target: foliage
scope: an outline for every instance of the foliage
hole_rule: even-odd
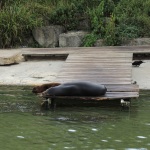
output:
[[[105,28],[106,33],[105,31],[104,41],[106,45],[115,46],[120,44],[120,42],[119,37],[117,33],[117,29],[115,23],[115,16],[112,15],[109,20]]]
[[[87,7],[89,4],[89,2],[85,0],[73,0],[69,1],[65,0],[60,0],[56,5],[55,9],[53,11],[49,17],[49,22],[52,24],[56,24],[63,25],[65,27],[66,31],[69,30],[76,30],[78,27],[80,19],[81,21],[86,15],[86,11]]]
[[[82,16],[83,10],[84,12],[85,5],[89,5],[88,4],[85,0],[78,1],[80,0],[71,0],[73,1],[67,0],[38,0],[40,1],[35,0],[31,1],[32,0],[6,0],[5,4],[1,10],[0,15],[0,35],[2,38],[0,39],[0,43],[2,43],[0,46],[4,48],[9,47],[16,46],[17,44],[21,44],[25,38],[30,36],[32,33],[32,29],[38,26],[44,25],[55,24],[63,25],[66,29],[67,30],[71,30],[76,28],[78,24],[79,20]]]
[[[125,40],[140,37],[149,37],[150,35],[150,6],[150,1],[148,0],[142,0],[144,1],[138,0],[112,0],[114,1],[108,0],[102,0],[97,7],[94,8],[89,10],[89,14],[91,22],[91,30],[92,28],[91,36],[88,36],[87,40],[89,44],[89,43],[90,38],[93,43],[89,45],[94,45],[94,39],[96,40],[96,38],[91,38],[97,36],[95,35],[99,35],[99,38],[104,39],[105,45],[121,45],[121,43]],[[86,41],[84,41],[85,45],[86,47]]]
[[[131,25],[121,24],[117,27],[117,31],[120,43],[123,43],[121,42],[128,40],[126,39],[131,39],[139,37],[138,36],[139,31],[137,27],[138,26]]]
[[[1,0],[0,3],[0,46],[6,48],[4,47],[9,47],[16,46],[20,44],[28,37],[32,36],[32,29],[39,26],[53,24],[57,25],[61,25],[65,27],[66,31],[71,30],[78,30],[79,23],[82,19],[86,19],[90,20],[90,33],[84,39],[83,46],[92,46],[98,38],[103,39],[106,45],[120,45],[122,41],[132,38],[141,37],[150,37],[150,1],[148,0],[93,0],[37,0]]]
[[[133,31],[137,30],[136,34],[137,34],[136,36],[140,37],[149,36],[150,36],[150,31],[148,30],[150,27],[150,1],[148,0],[142,0],[144,1],[138,0],[125,0],[127,1],[121,0],[118,4],[114,10],[114,13],[119,23],[120,27],[120,28],[125,26],[129,29],[130,28],[136,29]],[[135,35],[135,33],[134,31],[133,35],[134,33],[133,38]]]
[[[96,41],[99,37],[97,34],[91,33],[92,34],[88,34],[84,37],[83,42],[84,45],[82,46],[87,47],[92,47]]]
[[[86,36],[84,42],[84,46],[93,46],[93,45],[96,41],[98,37],[100,38],[104,38],[106,33],[106,28],[108,21],[108,20],[112,13],[114,6],[114,2],[111,0],[104,0],[100,1],[100,2],[98,6],[88,10],[89,18],[90,16],[91,26],[91,31],[92,29],[91,35]]]
[[[17,2],[18,3],[14,3],[13,6],[3,6],[5,7],[1,10],[0,15],[0,38],[1,36],[0,43],[3,45],[1,45],[3,48],[17,45],[17,44],[22,43],[22,39],[28,37],[31,33],[31,31],[33,28],[42,24],[42,21],[39,17],[38,20],[35,14],[34,14],[28,9],[21,4]],[[7,3],[5,4],[7,5]]]

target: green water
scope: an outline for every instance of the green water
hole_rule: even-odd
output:
[[[150,110],[150,95],[149,91],[141,91],[139,100],[132,100],[131,107],[129,111],[123,111],[118,107],[57,107],[56,111],[41,112],[38,106],[39,102],[38,98],[31,93],[30,87],[13,87],[9,89],[6,87],[0,87],[0,99],[1,103],[0,122],[0,150],[73,150],[140,150],[150,150],[150,116],[149,118]]]

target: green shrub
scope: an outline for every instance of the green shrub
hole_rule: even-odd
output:
[[[1,11],[0,14],[0,38],[1,36],[0,42],[2,45],[0,46],[4,48],[8,47],[15,46],[22,43],[22,40],[27,37],[30,36],[31,32],[31,31],[33,28],[42,24],[42,20],[41,19],[36,17],[36,15],[32,13],[33,12],[28,9],[23,5],[22,5],[19,3],[14,3],[13,6],[7,6],[7,2],[6,5]]]
[[[126,26],[128,28],[132,28],[136,30],[137,31],[136,36],[141,37],[150,36],[150,31],[148,30],[150,27],[150,1],[146,0],[140,1],[142,0],[121,0],[116,7],[114,11],[114,13],[119,23],[120,27],[120,28]],[[135,32],[132,33],[134,34],[133,36],[134,38]]]
[[[105,45],[110,45],[112,46],[121,45],[122,42],[128,39],[130,39],[140,37],[149,37],[150,35],[150,6],[150,1],[146,0],[141,1],[141,0],[113,0],[115,1],[107,0],[102,0],[97,7],[93,8],[94,9],[89,9],[89,14],[91,22],[91,31],[92,29],[91,35],[86,38],[87,42],[85,40],[84,42],[86,47],[87,43],[91,43],[90,44],[88,44],[93,46],[93,43],[98,39],[94,37],[98,37],[104,40]]]
[[[66,31],[71,30],[77,30],[79,23],[82,19],[90,19],[90,32],[84,39],[83,46],[93,46],[98,38],[104,39],[105,45],[120,45],[122,41],[132,38],[141,37],[150,37],[150,1],[148,0],[93,0],[30,0],[2,0],[0,3],[0,46],[5,48],[15,46],[22,44],[24,40],[28,37],[32,36],[32,29],[38,26],[43,26],[51,24],[57,25],[61,25],[65,27]]]
[[[32,29],[38,26],[45,25],[53,24],[56,25],[63,25],[66,29],[67,30],[72,30],[77,28],[79,21],[84,15],[83,13],[86,8],[86,5],[90,4],[85,0],[38,0],[40,1],[35,0],[31,1],[32,0],[6,0],[4,6],[1,10],[0,15],[0,35],[2,38],[0,39],[0,43],[2,43],[0,46],[4,48],[9,47],[11,47],[19,45],[23,42],[26,37],[32,36]]]
[[[79,22],[84,16],[84,11],[86,8],[86,6],[85,1],[81,0],[80,1],[74,0],[66,2],[64,2],[65,0],[63,1],[59,1],[55,7],[55,9],[54,9],[49,17],[49,20],[50,24],[62,25],[64,26],[66,30],[76,30],[79,24]]]
[[[136,26],[132,25],[128,25],[128,26],[125,24],[120,23],[118,26],[116,23],[116,19],[114,15],[112,15],[105,29],[106,31],[104,39],[105,44],[109,46],[116,46],[121,45],[122,42],[128,40],[128,39],[137,38],[138,36],[138,28]]]
[[[102,34],[100,36],[103,34],[104,30],[104,22],[103,7],[103,3],[101,2],[96,8],[90,9],[89,9],[88,13],[90,18],[91,24],[91,29],[93,33],[98,34]]]
[[[85,46],[93,46],[96,41],[98,38],[102,38],[102,40],[105,36],[106,32],[106,25],[108,28],[108,25],[107,25],[109,21],[108,21],[111,15],[114,8],[114,2],[111,0],[104,0],[100,1],[100,2],[98,6],[88,10],[88,14],[91,22],[91,29],[92,31],[90,35],[89,33],[89,35],[85,37],[83,44]]]
[[[97,34],[91,33],[92,34],[88,34],[84,37],[82,46],[86,47],[90,47],[94,46],[94,44],[99,37]]]
[[[105,29],[106,33],[105,31],[104,41],[105,45],[111,46],[115,46],[120,45],[120,40],[118,35],[117,28],[115,22],[115,16],[112,15],[109,19],[109,21],[108,21],[106,26]]]

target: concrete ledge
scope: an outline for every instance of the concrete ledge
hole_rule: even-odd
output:
[[[80,47],[82,43],[82,40],[87,33],[88,32],[83,31],[79,31],[75,32],[71,31],[73,32],[64,33],[59,35],[59,46],[62,47]]]
[[[1,67],[3,65],[9,65],[18,63],[24,61],[24,56],[23,58],[22,54],[20,50],[0,50],[0,63]]]

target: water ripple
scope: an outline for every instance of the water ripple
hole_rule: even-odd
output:
[[[70,132],[76,132],[76,130],[72,129],[67,130]]]
[[[137,138],[144,139],[148,137],[141,136],[137,136]]]

